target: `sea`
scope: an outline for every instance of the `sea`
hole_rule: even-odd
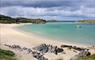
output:
[[[56,40],[64,42],[69,42],[77,44],[81,44],[85,45],[83,44],[88,45],[95,45],[95,24],[85,24],[81,23],[69,22],[48,22],[50,23],[42,24],[35,24],[25,25],[18,27],[20,29],[26,32],[33,33],[37,34],[37,35],[45,37],[50,38],[54,40]]]

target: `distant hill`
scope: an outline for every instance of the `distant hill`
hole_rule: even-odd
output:
[[[49,20],[46,22],[75,22],[77,21],[73,21],[67,20],[68,21],[64,20]]]
[[[43,19],[32,19],[21,17],[13,18],[9,16],[1,15],[0,16],[0,23],[27,23],[40,24],[45,24],[47,22],[77,22],[75,21],[63,21],[53,20],[49,20],[47,21]],[[78,22],[90,24],[95,24],[95,20],[78,20],[80,21],[76,21]]]
[[[90,24],[95,24],[95,20],[81,20],[78,22]]]
[[[9,17],[11,16],[0,15],[0,23],[28,23],[41,24],[45,24],[46,22],[46,20],[42,19],[32,19],[20,17],[16,18]]]
[[[15,23],[15,22],[14,18],[12,18],[8,16],[0,15],[0,23]]]
[[[64,20],[49,20],[46,22],[79,22],[89,24],[95,24],[95,20],[82,20],[76,21]]]

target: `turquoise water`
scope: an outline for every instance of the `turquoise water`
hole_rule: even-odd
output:
[[[65,41],[69,42],[78,43],[90,45],[95,45],[95,24],[78,24],[81,26],[78,27],[76,23],[66,23],[60,22],[58,23],[54,23],[40,24],[35,24],[27,25],[19,27],[21,29],[28,32],[32,33],[32,32],[45,37],[54,39],[59,40],[64,42]]]

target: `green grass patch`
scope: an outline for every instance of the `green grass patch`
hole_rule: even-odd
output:
[[[0,49],[0,60],[16,60],[15,55],[15,53],[9,50],[6,50]]]
[[[78,60],[95,60],[95,54],[92,54],[94,55],[83,57],[82,57]]]

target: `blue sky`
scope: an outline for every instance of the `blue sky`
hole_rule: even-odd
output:
[[[36,18],[42,18],[48,20],[54,19],[59,20],[73,20],[88,19],[95,19],[95,0],[0,0],[0,14],[6,15],[14,17],[21,17]]]

